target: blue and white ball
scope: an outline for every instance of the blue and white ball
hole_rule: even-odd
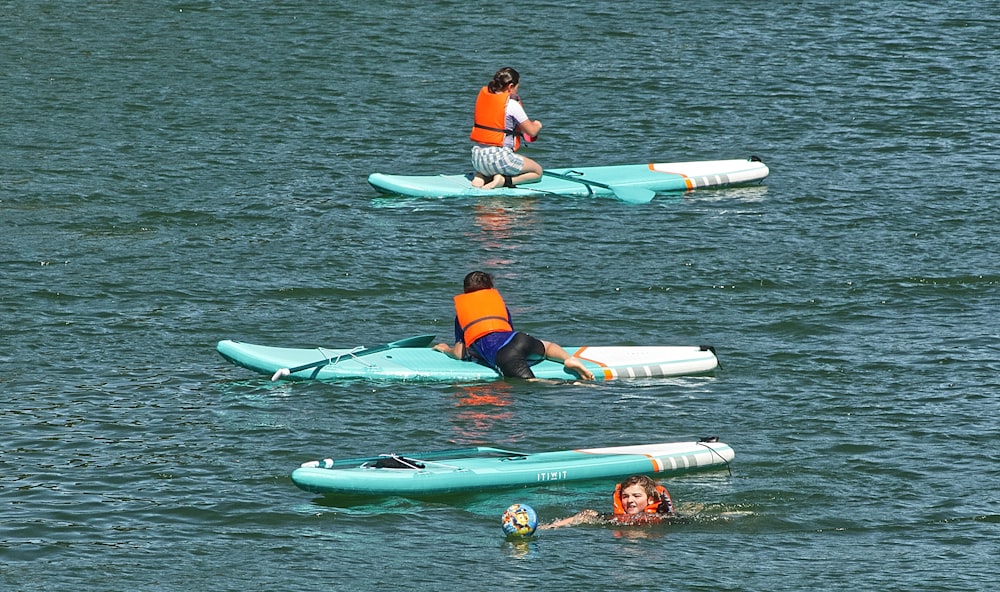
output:
[[[538,518],[534,509],[527,505],[522,503],[515,503],[507,508],[502,515],[502,529],[505,535],[512,537],[516,536],[521,537],[529,536],[535,532],[538,524]]]

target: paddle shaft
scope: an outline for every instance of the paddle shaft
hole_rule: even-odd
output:
[[[435,337],[433,334],[425,334],[404,339],[376,346],[351,351],[331,358],[327,358],[306,364],[291,368],[283,368],[276,371],[272,377],[272,381],[276,381],[280,378],[305,370],[322,367],[331,363],[343,357],[359,357],[397,348],[415,348],[428,347]]]
[[[553,177],[585,185],[589,188],[598,187],[610,190],[618,197],[624,201],[632,203],[647,203],[655,197],[655,192],[648,189],[637,187],[628,187],[616,186],[559,173],[555,173],[548,171],[544,171],[542,175],[547,175]]]
[[[426,452],[399,454],[394,455],[413,460],[426,460],[448,458],[465,457],[490,453],[505,456],[526,456],[522,453],[489,447],[476,447],[472,448],[445,450]],[[360,465],[369,462],[374,462],[388,455],[346,459],[326,459],[304,463],[302,467],[312,467],[331,468],[338,466]]]

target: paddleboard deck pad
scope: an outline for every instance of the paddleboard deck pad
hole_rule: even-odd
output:
[[[664,475],[694,470],[725,467],[735,458],[735,452],[730,446],[713,437],[698,441],[648,444],[528,453],[486,447],[412,454],[386,454],[368,458],[339,460],[329,459],[308,462],[293,471],[291,478],[299,488],[313,493],[354,495],[391,495],[414,496],[548,485],[565,482],[607,478],[619,479],[633,474]]]
[[[378,191],[387,194],[421,197],[539,196],[552,195],[579,197],[616,197],[615,188],[649,190],[655,192],[683,192],[702,188],[740,186],[759,184],[769,175],[769,169],[758,157],[747,159],[681,162],[550,169],[551,175],[545,175],[537,182],[524,184],[511,188],[502,187],[488,190],[472,187],[472,174],[446,175],[399,175],[372,173],[367,180]]]
[[[292,369],[306,365],[313,366],[289,374],[287,378],[297,380],[386,379],[412,381],[490,381],[502,378],[495,370],[475,362],[458,360],[433,349],[427,341],[420,347],[361,347],[346,349],[274,347],[231,340],[218,341],[217,350],[223,357],[236,365],[270,376],[283,368]],[[581,347],[563,347],[567,352],[580,358],[599,380],[677,376],[708,373],[718,366],[716,354],[712,346],[585,346]],[[537,379],[577,380],[577,375],[566,371],[560,362],[544,360],[531,367]]]

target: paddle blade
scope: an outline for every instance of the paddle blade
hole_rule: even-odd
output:
[[[407,338],[386,344],[390,348],[418,348],[429,347],[435,338],[435,334],[426,334]]]
[[[617,198],[627,203],[640,204],[648,203],[652,201],[656,194],[654,191],[645,188],[621,186],[609,186]]]

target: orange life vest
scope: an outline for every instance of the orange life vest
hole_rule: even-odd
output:
[[[492,93],[484,86],[480,91],[476,103],[474,118],[474,125],[470,135],[471,140],[481,144],[497,146],[503,146],[505,137],[509,135],[514,137],[514,150],[518,150],[520,143],[516,130],[505,128],[506,120],[506,106],[510,96],[510,92]]]
[[[509,319],[506,306],[497,289],[484,289],[473,292],[461,294],[454,297],[456,315],[463,333],[463,341],[466,346],[470,346],[479,338],[490,333],[500,331],[514,331]]]
[[[661,485],[657,485],[656,489],[659,499],[648,504],[644,510],[644,514],[673,514],[673,508],[672,500],[666,488]],[[621,485],[620,483],[616,485],[614,495],[614,514],[616,517],[627,516],[624,505],[621,499]]]

